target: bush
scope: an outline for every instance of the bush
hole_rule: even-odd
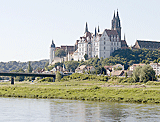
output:
[[[48,78],[44,78],[39,81],[40,82],[53,82],[53,78],[47,77]]]

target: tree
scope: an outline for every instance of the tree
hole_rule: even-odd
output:
[[[61,58],[62,56],[66,56],[66,52],[62,49],[57,49],[55,53],[55,56],[57,56]]]
[[[30,73],[32,72],[33,68],[31,67],[30,60],[29,62],[27,72]]]
[[[146,83],[145,82],[149,81],[153,80],[152,81],[156,79],[155,75],[155,71],[153,69],[150,65],[143,65],[145,66],[140,66],[136,67],[134,71],[133,72],[133,78],[135,82],[139,82],[138,81],[142,82]]]
[[[85,60],[88,60],[88,54],[85,54],[84,56]]]
[[[57,71],[56,76],[56,81],[60,82],[58,81],[60,81],[62,77],[59,71]]]
[[[74,72],[77,67],[78,67],[79,63],[78,61],[66,61],[65,64],[67,70],[69,71],[73,71]]]

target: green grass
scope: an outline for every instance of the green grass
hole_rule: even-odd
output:
[[[65,99],[83,100],[102,101],[106,101],[127,102],[148,103],[160,103],[160,85],[157,83],[151,82],[147,85],[146,89],[145,87],[135,88],[131,88],[128,86],[135,85],[139,86],[143,84],[131,83],[121,83],[100,81],[88,80],[82,80],[78,81],[70,80],[71,81],[59,82],[40,82],[42,83],[37,82],[31,83],[33,82],[15,82],[15,85],[10,85],[10,83],[0,83],[0,96],[3,97],[10,97],[31,98],[46,98],[50,99],[54,98]],[[125,87],[118,87],[119,85],[123,85]],[[110,87],[106,87],[109,86],[110,84]]]

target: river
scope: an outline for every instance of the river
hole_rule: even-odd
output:
[[[71,100],[57,99],[39,99],[17,98],[2,98],[1,96],[0,101],[0,122],[86,122],[84,121],[93,122],[115,122],[119,121],[126,122],[150,122],[156,122],[160,121],[160,105],[156,104],[144,104],[126,103],[106,102],[84,101]]]

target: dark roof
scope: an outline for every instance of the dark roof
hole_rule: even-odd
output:
[[[160,42],[158,41],[149,41],[141,40],[137,40],[134,46],[132,47],[135,48],[143,48],[152,49],[156,49],[160,48]]]
[[[105,30],[108,35],[109,36],[114,35],[118,35],[117,31],[116,30],[112,30],[106,29]]]
[[[125,40],[121,40],[121,48],[124,49],[128,48],[127,42]]]
[[[55,45],[53,39],[52,42],[51,47],[55,48]]]

